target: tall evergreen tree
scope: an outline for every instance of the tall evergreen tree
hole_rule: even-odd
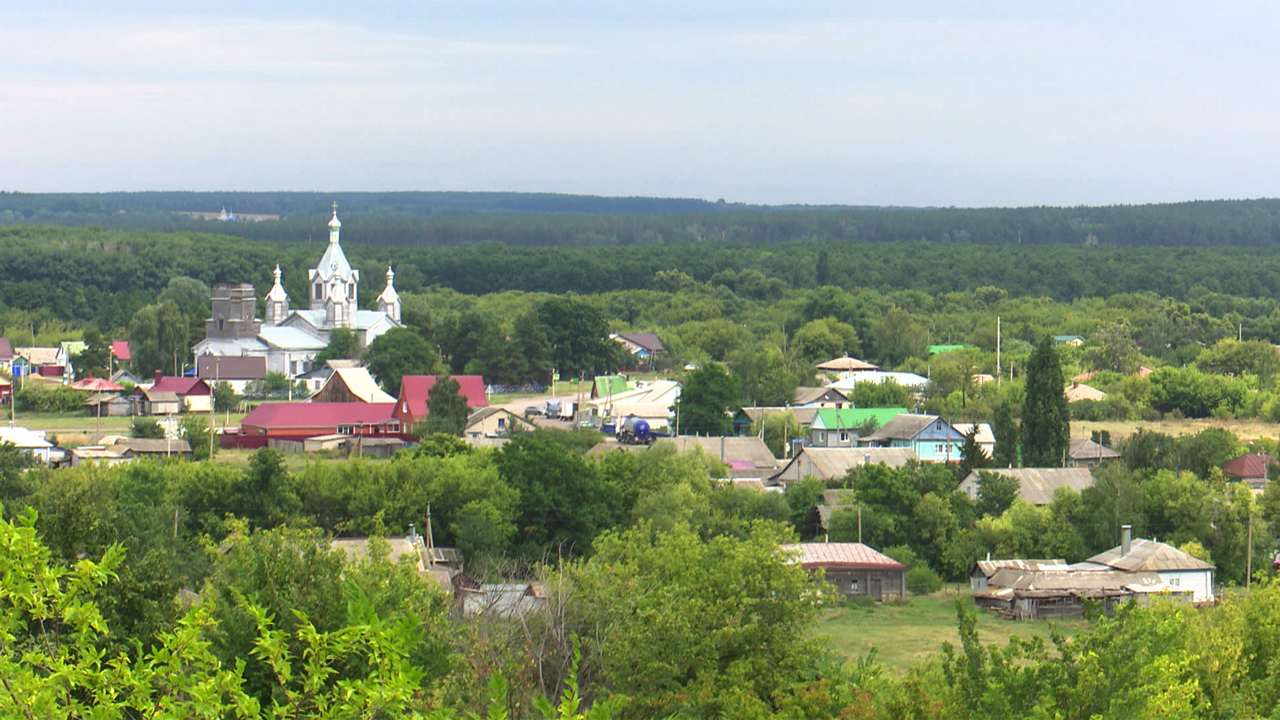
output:
[[[467,399],[460,394],[460,384],[448,374],[437,378],[428,394],[428,413],[421,430],[423,438],[430,434],[445,434],[455,436],[461,436],[466,426],[469,415]]]
[[[957,470],[957,476],[962,481],[972,470],[985,468],[990,466],[991,460],[977,441],[978,428],[976,423],[972,430],[965,435],[965,440],[961,448],[961,457]]]
[[[1069,413],[1064,392],[1064,380],[1060,363],[1050,337],[1046,335],[1037,346],[1028,360],[1026,388],[1022,414],[1021,440],[1023,464],[1028,467],[1062,467],[1070,439]]]

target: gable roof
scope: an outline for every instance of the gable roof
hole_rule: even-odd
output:
[[[1010,569],[1026,571],[1066,571],[1068,567],[1064,559],[1043,560],[1039,559],[1005,559],[1003,560],[980,560],[976,562],[973,573],[980,573],[987,578],[991,578],[999,571],[1003,569]]]
[[[100,378],[95,378],[91,377],[73,382],[69,385],[70,389],[97,392],[115,392],[124,391],[123,387],[111,381]]]
[[[437,376],[428,375],[403,376],[398,402],[407,406],[409,414],[416,420],[426,417],[428,411],[427,406],[430,390],[437,380]],[[467,399],[468,408],[473,408],[488,406],[483,377],[478,375],[453,375],[452,378],[459,383],[459,394]]]
[[[110,347],[111,354],[117,359],[123,361],[131,361],[131,349],[128,341],[113,341]]]
[[[754,436],[742,437],[720,437],[680,436],[673,438],[661,438],[657,442],[675,444],[679,453],[688,452],[697,446],[711,456],[726,462],[737,461],[749,463],[753,468],[775,470],[779,463],[762,439]]]
[[[1071,440],[1068,455],[1071,459],[1079,461],[1115,459],[1122,456],[1119,452],[1088,439],[1079,438]]]
[[[1088,559],[1088,562],[1133,572],[1150,571],[1211,570],[1216,567],[1167,544],[1145,539],[1134,539],[1131,543],[1130,553],[1122,555],[1123,546],[1118,546]]]
[[[954,423],[953,428],[962,435],[967,436],[976,429],[975,441],[980,445],[987,444],[994,444],[996,440],[992,429],[989,423]]]
[[[161,376],[153,385],[148,396],[154,398],[154,393],[172,393],[180,397],[187,395],[211,395],[211,389],[205,381],[197,377],[185,377]]]
[[[818,409],[810,425],[811,429],[855,429],[861,427],[869,420],[874,419],[877,424],[877,428],[882,428],[896,417],[907,412],[907,408],[845,408],[841,409]]]
[[[10,361],[14,359],[15,355],[12,345],[9,339],[7,338],[0,337],[0,361]]]
[[[821,400],[826,396],[831,395],[835,396],[827,401],[842,402],[848,402],[849,400],[843,393],[836,389],[827,387],[806,387],[802,386],[797,388],[793,399],[793,405],[805,405]]]
[[[15,355],[23,358],[29,363],[37,366],[56,365],[58,353],[60,348],[48,347],[20,347],[15,350]]]
[[[172,454],[176,455],[191,452],[191,448],[187,441],[182,439],[129,438],[122,437],[115,440],[109,447],[128,448],[136,453],[149,454]]]
[[[654,333],[618,333],[610,336],[616,340],[622,340],[629,344],[633,345],[650,354],[660,354],[665,352],[665,349],[657,335]]]
[[[629,389],[626,378],[618,375],[609,375],[605,376],[595,376],[592,391],[592,398],[607,398],[627,392]]]
[[[268,427],[280,429],[295,428],[327,428],[342,425],[374,425],[392,421],[395,403],[280,403],[262,403],[241,421],[242,426]]]
[[[911,448],[827,448],[805,447],[790,460],[776,478],[785,477],[798,480],[810,474],[825,480],[842,477],[855,467],[870,464],[884,464],[892,468],[902,467],[912,460],[918,460],[916,453]]]
[[[819,568],[842,569],[891,570],[907,570],[905,565],[861,543],[802,543],[780,546],[783,550],[793,554],[794,562],[798,562],[804,569]]]
[[[882,383],[891,379],[904,388],[913,389],[923,387],[929,383],[929,379],[914,373],[905,372],[870,370],[848,372],[844,378],[827,386],[843,391],[853,389],[857,384],[865,382]]]
[[[332,371],[318,393],[323,393],[326,387],[333,383],[339,383],[345,386],[352,395],[367,403],[395,403],[397,399],[381,389],[365,367],[340,367]]]
[[[1019,484],[1019,497],[1031,504],[1041,506],[1051,503],[1057,488],[1066,486],[1080,492],[1094,484],[1092,472],[1087,468],[987,468],[972,471],[961,482],[958,488],[975,497],[981,472],[992,473],[1015,479]]]
[[[1223,465],[1223,471],[1228,477],[1244,479],[1264,479],[1268,477],[1267,471],[1269,466],[1277,461],[1276,457],[1266,453],[1248,453],[1232,459]]]
[[[819,364],[815,367],[820,370],[834,371],[878,370],[878,366],[872,364],[856,358],[852,358],[847,356],[833,359]]]
[[[197,377],[210,381],[225,380],[260,380],[266,377],[266,358],[262,356],[223,356],[203,355],[197,358]]]
[[[939,416],[907,413],[902,413],[895,416],[876,431],[863,439],[869,441],[896,440],[912,440],[928,427],[937,422],[942,422],[954,433],[954,428],[945,420]]]
[[[502,406],[487,406],[478,409],[469,415],[467,422],[464,429],[469,429],[482,422],[492,416],[501,414],[506,415],[509,419],[508,429],[519,427],[530,429],[534,429],[534,425],[519,415],[514,413]]]
[[[1073,382],[1071,386],[1064,390],[1064,394],[1068,402],[1072,403],[1085,400],[1096,401],[1104,400],[1108,395],[1104,392],[1082,383]]]

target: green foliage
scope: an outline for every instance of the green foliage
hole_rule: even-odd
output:
[[[171,299],[138,309],[129,324],[129,335],[133,369],[140,378],[150,376],[157,370],[164,370],[177,374],[181,365],[188,364],[191,344],[188,332],[188,320]]]
[[[1177,413],[1186,417],[1209,417],[1219,410],[1231,414],[1242,406],[1251,383],[1243,379],[1203,373],[1195,368],[1162,367],[1157,369],[1148,376],[1151,387],[1151,406],[1162,413]]]
[[[189,414],[183,417],[179,425],[179,437],[186,440],[191,449],[191,458],[194,463],[210,459],[211,455],[215,450],[213,440],[212,418],[205,415]]]
[[[213,397],[213,408],[214,412],[223,413],[230,412],[236,409],[240,401],[240,397],[228,381],[217,381],[212,389]]]
[[[394,396],[398,396],[402,377],[406,375],[426,375],[437,374],[442,366],[435,350],[419,334],[408,328],[394,328],[375,338],[364,352],[363,359],[371,375],[377,378],[383,390]]]
[[[353,330],[341,326],[335,328],[331,331],[328,344],[313,360],[314,366],[319,367],[329,360],[357,359],[360,354],[359,339]]]
[[[421,424],[421,432],[425,434],[442,434],[456,436],[461,436],[466,426],[469,415],[467,399],[461,395],[459,383],[448,375],[439,376],[429,391],[427,404],[428,414]]]
[[[131,424],[131,437],[137,438],[158,439],[163,439],[165,436],[164,428],[153,418],[139,416],[134,418]]]
[[[902,386],[893,377],[880,382],[860,382],[851,390],[845,392],[853,407],[866,408],[905,407],[909,408],[915,406],[915,400],[910,390]]]
[[[1010,507],[1018,496],[1020,487],[1018,480],[1014,478],[994,472],[980,472],[978,482],[978,490],[977,501],[975,509],[980,516],[1000,516]]]
[[[1019,441],[1019,426],[1013,416],[1012,409],[1008,403],[998,403],[995,408],[992,419],[992,431],[996,438],[992,462],[995,467],[1013,467],[1017,465]]]
[[[1063,467],[1070,440],[1070,427],[1062,370],[1050,336],[1044,336],[1028,361],[1025,399],[1022,407],[1020,436],[1022,463],[1028,468]]]
[[[723,365],[713,363],[686,374],[677,406],[677,419],[681,435],[708,435],[715,436],[732,434],[732,419],[727,412],[734,407],[739,396],[739,388],[736,378],[727,372]]]
[[[21,387],[15,394],[15,409],[19,412],[65,413],[82,411],[86,397],[85,393],[60,385],[51,386],[35,382],[23,382]]]
[[[553,297],[540,304],[537,309],[537,317],[551,348],[551,363],[563,376],[584,378],[613,371],[621,360],[620,345],[608,338],[607,319],[600,309],[586,301],[573,297]]]
[[[776,458],[784,458],[789,456],[791,440],[804,437],[801,427],[792,412],[781,412],[779,413],[765,413],[750,426],[749,433],[754,436],[762,436],[765,443]]]
[[[94,328],[86,328],[83,339],[87,347],[83,351],[71,357],[70,361],[75,373],[76,379],[91,377],[108,378],[111,374],[111,352],[110,341]]]

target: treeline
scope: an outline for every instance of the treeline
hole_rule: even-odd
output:
[[[751,206],[701,200],[633,197],[622,198],[530,193],[389,193],[150,192],[144,193],[60,194],[0,193],[0,224],[95,225],[118,230],[177,232],[219,232],[255,239],[279,241],[321,240],[332,201],[338,201],[344,222],[351,221],[362,242],[378,245],[422,247],[457,246],[492,243],[521,247],[671,245],[717,241],[772,244],[807,240],[867,243],[910,240],[941,244],[1157,246],[1271,246],[1280,241],[1280,200],[1264,199],[1098,207],[940,208]],[[218,223],[182,216],[182,212],[218,212],[224,208],[238,213],[280,215],[281,221]]]

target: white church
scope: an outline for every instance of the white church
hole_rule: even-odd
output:
[[[244,357],[265,356],[267,372],[278,372],[292,378],[310,371],[314,357],[328,345],[333,328],[346,327],[354,332],[361,348],[386,331],[400,326],[401,301],[393,285],[394,273],[388,266],[385,288],[377,299],[377,310],[362,310],[357,307],[357,292],[360,273],[351,267],[341,247],[339,238],[341,225],[335,202],[330,227],[329,243],[317,267],[308,271],[309,309],[290,310],[290,301],[281,283],[282,273],[277,264],[274,273],[274,285],[265,297],[265,319],[255,319],[256,298],[253,286],[247,283],[220,283],[213,285],[212,316],[206,322],[206,338],[193,347],[194,356]]]

